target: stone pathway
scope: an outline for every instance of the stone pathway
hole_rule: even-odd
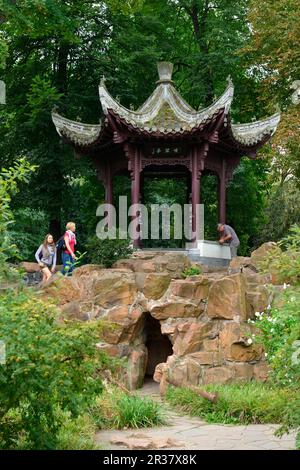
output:
[[[175,411],[164,404],[165,414],[167,421],[167,425],[152,428],[117,430],[106,430],[98,432],[96,436],[97,443],[101,445],[103,449],[114,450],[142,449],[189,450],[287,450],[295,448],[295,432],[281,438],[274,436],[274,432],[279,426],[270,424],[258,425],[226,425],[208,424],[198,418],[187,416]],[[158,385],[150,381],[138,393],[143,396],[149,396],[153,399],[160,401]]]

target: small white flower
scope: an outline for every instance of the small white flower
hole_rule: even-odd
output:
[[[271,305],[270,304],[267,306],[267,310],[270,310],[271,309]]]
[[[265,353],[265,357],[268,357],[268,353]]]
[[[274,332],[274,328],[271,328],[270,332],[273,333]]]
[[[287,284],[285,282],[283,285],[283,289],[286,289],[287,288]]]
[[[255,316],[258,317],[260,316],[260,312],[255,312]]]
[[[247,344],[251,345],[253,342],[251,338],[250,338],[247,340]]]

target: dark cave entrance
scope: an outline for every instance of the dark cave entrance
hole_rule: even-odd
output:
[[[154,374],[155,368],[159,363],[166,362],[168,356],[172,355],[173,351],[172,344],[167,335],[163,335],[161,331],[161,326],[159,321],[154,318],[148,313],[146,318],[144,331],[145,335],[145,345],[148,351],[148,356],[145,374],[145,379],[150,378],[152,379]]]

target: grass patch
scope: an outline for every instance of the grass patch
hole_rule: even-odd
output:
[[[283,423],[287,404],[299,399],[299,392],[284,388],[272,387],[269,384],[253,383],[232,384],[220,385],[209,385],[201,387],[209,392],[219,392],[219,397],[218,402],[214,404],[199,396],[190,389],[169,387],[166,396],[167,402],[183,411],[188,412],[190,415],[199,417],[210,423],[236,424],[265,423]]]
[[[97,431],[97,427],[92,419],[88,414],[78,416],[76,419],[71,419],[66,416],[66,420],[62,426],[59,431],[58,437],[58,441],[57,450],[98,450],[101,448],[94,443],[94,437]]]
[[[99,450],[100,446],[95,443],[94,438],[97,431],[98,430],[96,425],[89,414],[85,413],[75,418],[71,416],[71,413],[57,409],[56,414],[57,418],[62,419],[63,424],[60,427],[57,434],[57,438],[55,450]],[[15,439],[11,449],[16,450],[32,450],[32,444],[28,441],[28,437],[25,432],[22,430],[15,433]],[[16,420],[20,419],[17,413],[15,411],[9,416]]]
[[[161,405],[146,397],[140,397],[136,395],[128,395],[116,388],[116,386],[108,389],[98,398],[93,406],[89,409],[89,413],[98,428],[103,429],[144,428],[159,425],[165,422],[163,417]]]

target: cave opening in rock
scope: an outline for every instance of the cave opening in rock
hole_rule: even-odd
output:
[[[145,336],[145,345],[148,351],[148,356],[145,374],[145,379],[153,378],[156,366],[160,363],[165,362],[169,356],[173,354],[172,344],[167,335],[163,335],[161,331],[161,327],[160,322],[147,313],[147,316],[145,322],[145,328],[144,332]]]

